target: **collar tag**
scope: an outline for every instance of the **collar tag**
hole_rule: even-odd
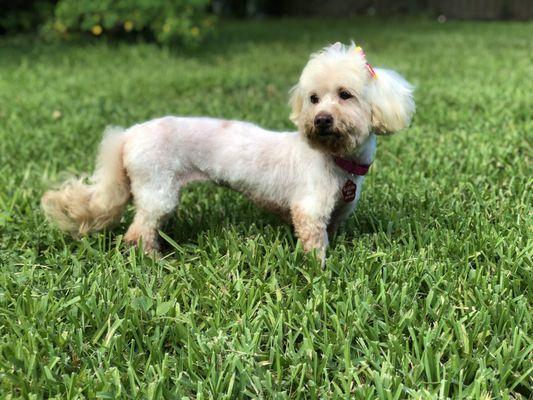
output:
[[[341,191],[344,202],[349,203],[353,201],[355,199],[356,195],[357,187],[355,183],[349,179],[348,179],[343,186]]]

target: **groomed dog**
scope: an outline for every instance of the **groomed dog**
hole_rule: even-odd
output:
[[[133,126],[126,130],[114,128],[107,131],[100,146],[95,171],[87,184],[82,179],[66,181],[58,190],[46,192],[42,199],[42,206],[47,216],[63,230],[78,235],[102,229],[120,217],[129,199],[133,197],[136,215],[125,236],[125,241],[136,245],[141,239],[144,251],[158,251],[158,230],[164,220],[178,205],[180,190],[190,182],[208,180],[223,184],[242,192],[258,204],[291,220],[305,251],[316,249],[323,262],[328,241],[345,218],[353,211],[360,196],[365,175],[373,160],[376,147],[376,135],[391,134],[408,126],[415,109],[412,86],[395,72],[370,67],[360,46],[336,43],[312,55],[291,93],[291,119],[298,128],[298,132],[272,132],[247,122],[191,117],[164,117]]]

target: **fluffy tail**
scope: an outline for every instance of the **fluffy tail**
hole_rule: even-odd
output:
[[[111,128],[106,130],[105,134],[100,146],[94,174],[86,183],[84,179],[70,179],[65,182],[56,190],[47,191],[42,198],[41,205],[47,217],[55,223],[61,229],[75,235],[82,235],[92,231],[100,230],[112,223],[120,217],[130,196],[129,180],[124,169],[122,156],[124,140],[124,130],[120,128]]]

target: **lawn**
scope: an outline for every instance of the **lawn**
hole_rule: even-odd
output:
[[[79,398],[302,399],[307,398],[412,399],[526,399],[532,397],[532,196],[531,139],[533,23],[434,22],[427,20],[388,20],[359,19],[350,21],[293,20],[221,23],[217,35],[197,50],[164,49],[151,44],[90,42],[43,43],[26,36],[0,38],[0,398]],[[395,68],[416,86],[417,113],[411,127],[395,136],[380,138],[377,158],[368,177],[361,202],[329,250],[325,268],[303,253],[289,226],[251,204],[239,194],[207,184],[194,184],[182,195],[182,205],[165,227],[166,256],[156,261],[122,245],[122,234],[133,216],[130,208],[117,228],[74,241],[47,223],[38,205],[42,192],[64,172],[79,173],[92,169],[97,145],[106,124],[126,125],[165,114],[206,115],[249,120],[273,129],[292,129],[286,96],[310,53],[331,42],[353,39],[363,45],[371,64]]]

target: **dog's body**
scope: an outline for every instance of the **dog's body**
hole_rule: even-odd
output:
[[[330,222],[330,232],[340,223],[339,219],[349,214],[353,209],[361,192],[364,176],[353,177],[334,163],[334,159],[320,151],[309,147],[297,132],[271,132],[250,123],[203,118],[188,118],[166,117],[132,127],[124,133],[125,139],[123,162],[131,182],[131,190],[137,207],[157,220],[173,211],[177,204],[179,191],[187,183],[199,180],[209,180],[226,185],[245,194],[260,205],[285,217],[292,216],[296,231],[304,232],[303,222],[297,219],[295,214],[300,213],[319,221],[325,227]],[[373,159],[376,139],[371,134],[356,156],[361,164],[370,165]],[[343,186],[349,178],[356,184],[356,196],[351,202],[344,201],[341,192]],[[136,241],[136,235],[131,229],[125,239]],[[320,240],[327,242],[327,236]],[[303,243],[311,249],[310,243]],[[148,170],[149,165],[156,167]]]
[[[125,237],[126,241],[136,243],[142,239],[144,249],[149,251],[158,249],[157,232],[162,222],[178,205],[180,189],[192,181],[210,180],[240,191],[262,206],[290,219],[305,250],[317,249],[323,260],[328,240],[340,224],[353,210],[360,196],[365,172],[373,160],[376,146],[375,132],[390,133],[407,125],[414,108],[410,86],[400,77],[389,71],[378,72],[399,99],[375,99],[373,103],[366,100],[386,89],[365,87],[373,77],[367,75],[367,63],[354,46],[347,48],[337,44],[314,56],[302,74],[299,84],[293,89],[291,118],[299,128],[299,132],[271,132],[250,123],[206,118],[165,117],[136,125],[126,130],[115,129],[108,132],[102,143],[96,169],[90,186],[77,180],[68,182],[58,191],[47,192],[43,198],[43,209],[62,229],[78,234],[102,228],[119,216],[130,197],[134,199],[137,214]],[[338,78],[333,74],[341,63],[353,68],[353,76],[346,77],[345,71],[338,71]],[[319,86],[314,82],[322,74],[328,74],[328,79]],[[304,99],[310,95],[309,105]]]

